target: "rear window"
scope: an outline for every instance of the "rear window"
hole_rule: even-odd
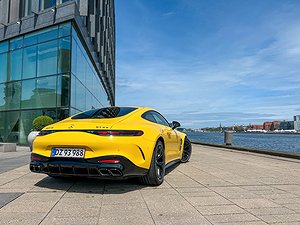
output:
[[[72,117],[71,119],[88,119],[93,118],[97,119],[108,118],[115,118],[123,116],[128,114],[137,109],[138,108],[128,107],[106,107],[108,108],[95,109],[87,111],[84,112]]]

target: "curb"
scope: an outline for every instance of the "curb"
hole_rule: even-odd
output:
[[[200,142],[195,142],[191,141],[192,144],[204,145],[205,146],[217,147],[226,149],[230,149],[239,151],[256,153],[282,157],[296,159],[300,159],[300,153],[296,153],[280,151],[277,151],[265,149],[258,149],[243,147],[232,146],[217,144],[204,143]]]

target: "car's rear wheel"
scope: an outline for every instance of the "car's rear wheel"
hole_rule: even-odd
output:
[[[162,142],[162,141],[159,140],[156,144],[152,157],[150,168],[148,174],[140,178],[140,181],[144,184],[154,186],[158,186],[163,183],[165,172],[165,161],[164,146]]]
[[[190,140],[186,137],[184,141],[183,151],[182,155],[181,162],[184,163],[188,162],[191,156],[192,152],[192,146]]]
[[[56,179],[62,179],[64,177],[57,175],[50,175],[48,174],[49,177]]]

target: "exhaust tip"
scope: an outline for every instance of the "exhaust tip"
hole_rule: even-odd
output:
[[[100,171],[99,172],[101,176],[110,176],[110,171],[109,173],[108,169],[102,168],[98,170]]]
[[[110,172],[112,176],[122,176],[122,172],[120,170],[116,169],[110,169],[109,172]]]
[[[38,165],[30,165],[30,170],[33,172],[41,172],[41,167]]]

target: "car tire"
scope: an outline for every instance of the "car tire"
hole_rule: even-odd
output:
[[[192,152],[192,146],[190,140],[186,137],[184,141],[183,151],[182,153],[181,162],[184,163],[188,162],[191,156]]]
[[[63,177],[59,175],[50,175],[48,174],[49,177],[56,179],[62,179]]]
[[[154,186],[158,186],[163,183],[164,179],[165,171],[165,161],[164,146],[161,140],[157,141],[157,142],[153,152],[150,168],[147,175],[144,176],[140,178],[140,182],[147,185]]]

